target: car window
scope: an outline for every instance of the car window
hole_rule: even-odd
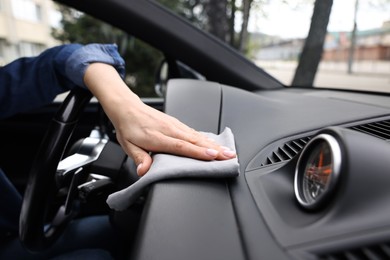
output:
[[[119,52],[126,62],[126,83],[133,91],[141,97],[155,97],[156,93],[154,88],[155,80],[155,74],[158,67],[164,56],[160,52],[144,42],[126,33],[125,32],[91,16],[82,13],[66,6],[59,5],[58,8],[61,14],[60,25],[54,29],[52,34],[54,38],[58,40],[62,43],[72,42],[85,44],[92,43],[114,43],[118,45]]]
[[[6,20],[7,27],[0,25],[0,65],[6,64],[20,57],[36,56],[46,49],[58,45],[68,43],[79,43],[83,44],[92,43],[113,43],[117,44],[120,53],[126,62],[126,83],[135,93],[141,97],[157,97],[155,89],[155,77],[156,71],[163,59],[163,54],[140,40],[116,28],[114,28],[108,24],[68,7],[44,0],[8,0],[1,2],[0,9],[0,19]]]
[[[156,0],[160,3],[187,19],[198,27],[212,34],[240,51],[257,65],[279,80],[287,86],[323,87],[330,88],[354,89],[370,91],[390,92],[390,0],[336,0],[332,1],[312,0],[275,0],[209,1],[171,0]]]
[[[287,86],[296,86],[353,89],[368,91],[390,92],[390,0],[336,0],[332,1],[310,0],[241,0],[196,1],[186,0],[155,0],[191,22],[199,28],[212,34],[242,52],[246,57]],[[50,1],[40,0],[5,0],[0,2],[0,18],[6,21],[0,28],[0,66],[22,56],[34,56],[49,47],[63,43],[76,42],[84,43],[95,42],[116,42],[127,63],[127,73],[126,82],[140,97],[155,97],[155,74],[163,57],[162,53],[143,42],[86,15]],[[311,25],[313,34],[309,34]]]

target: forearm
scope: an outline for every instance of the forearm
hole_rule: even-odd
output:
[[[101,104],[107,115],[114,124],[119,124],[121,114],[118,113],[125,110],[129,113],[137,109],[137,106],[141,105],[142,102],[137,95],[132,92],[124,82],[116,70],[112,66],[101,63],[94,63],[89,65],[84,76],[84,82],[87,87],[98,100],[100,104]]]

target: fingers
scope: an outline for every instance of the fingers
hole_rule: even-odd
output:
[[[216,159],[221,160],[234,158],[236,156],[235,152],[226,147],[222,147],[203,136],[202,139],[196,141],[195,144],[184,140],[171,137],[160,134],[154,137],[157,139],[156,143],[159,146],[151,147],[152,151],[156,151],[164,152],[177,155],[189,157],[202,160],[212,160]]]
[[[183,131],[178,130],[170,136],[172,138],[167,138],[167,136],[161,136],[157,143],[163,144],[163,139],[166,139],[164,145],[163,149],[167,149],[165,152],[171,153],[184,156],[193,157],[199,159],[207,160],[216,159],[220,160],[233,158],[237,155],[230,148],[221,146],[213,140],[209,138],[197,131],[186,126],[184,126],[188,128]]]

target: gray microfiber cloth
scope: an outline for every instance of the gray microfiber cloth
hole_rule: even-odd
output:
[[[173,155],[160,153],[153,156],[153,162],[147,174],[142,177],[137,181],[128,187],[110,195],[107,200],[108,205],[113,209],[119,211],[127,209],[139,196],[148,185],[155,182],[166,179],[195,177],[198,178],[219,178],[234,177],[239,174],[239,166],[237,157],[229,160],[220,160],[206,161]],[[215,140],[219,145],[227,147],[234,151],[235,151],[235,145],[233,133],[230,128],[226,128],[219,136],[212,133],[202,133],[210,138]]]

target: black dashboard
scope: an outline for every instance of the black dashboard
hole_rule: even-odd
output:
[[[226,127],[230,127],[234,133],[241,173],[239,177],[222,181],[206,179],[185,179],[165,181],[153,185],[149,192],[131,259],[343,259],[348,256],[367,257],[362,259],[387,259],[390,255],[390,245],[386,244],[390,239],[390,209],[387,205],[390,199],[388,166],[390,155],[390,146],[387,140],[390,136],[390,97],[384,95],[320,89],[284,89],[250,92],[212,82],[191,80],[171,80],[168,88],[165,111],[198,130],[218,133]],[[332,172],[332,185],[325,186],[323,179],[300,185],[295,176],[300,172],[312,176],[319,176],[319,167],[323,176]],[[305,196],[313,196],[315,205],[316,196],[321,199],[321,192],[326,193],[319,207],[308,207],[299,202],[297,190],[305,186],[309,191]],[[328,151],[323,136],[337,144],[337,153]],[[325,167],[324,153],[332,156],[330,160],[338,165]]]

